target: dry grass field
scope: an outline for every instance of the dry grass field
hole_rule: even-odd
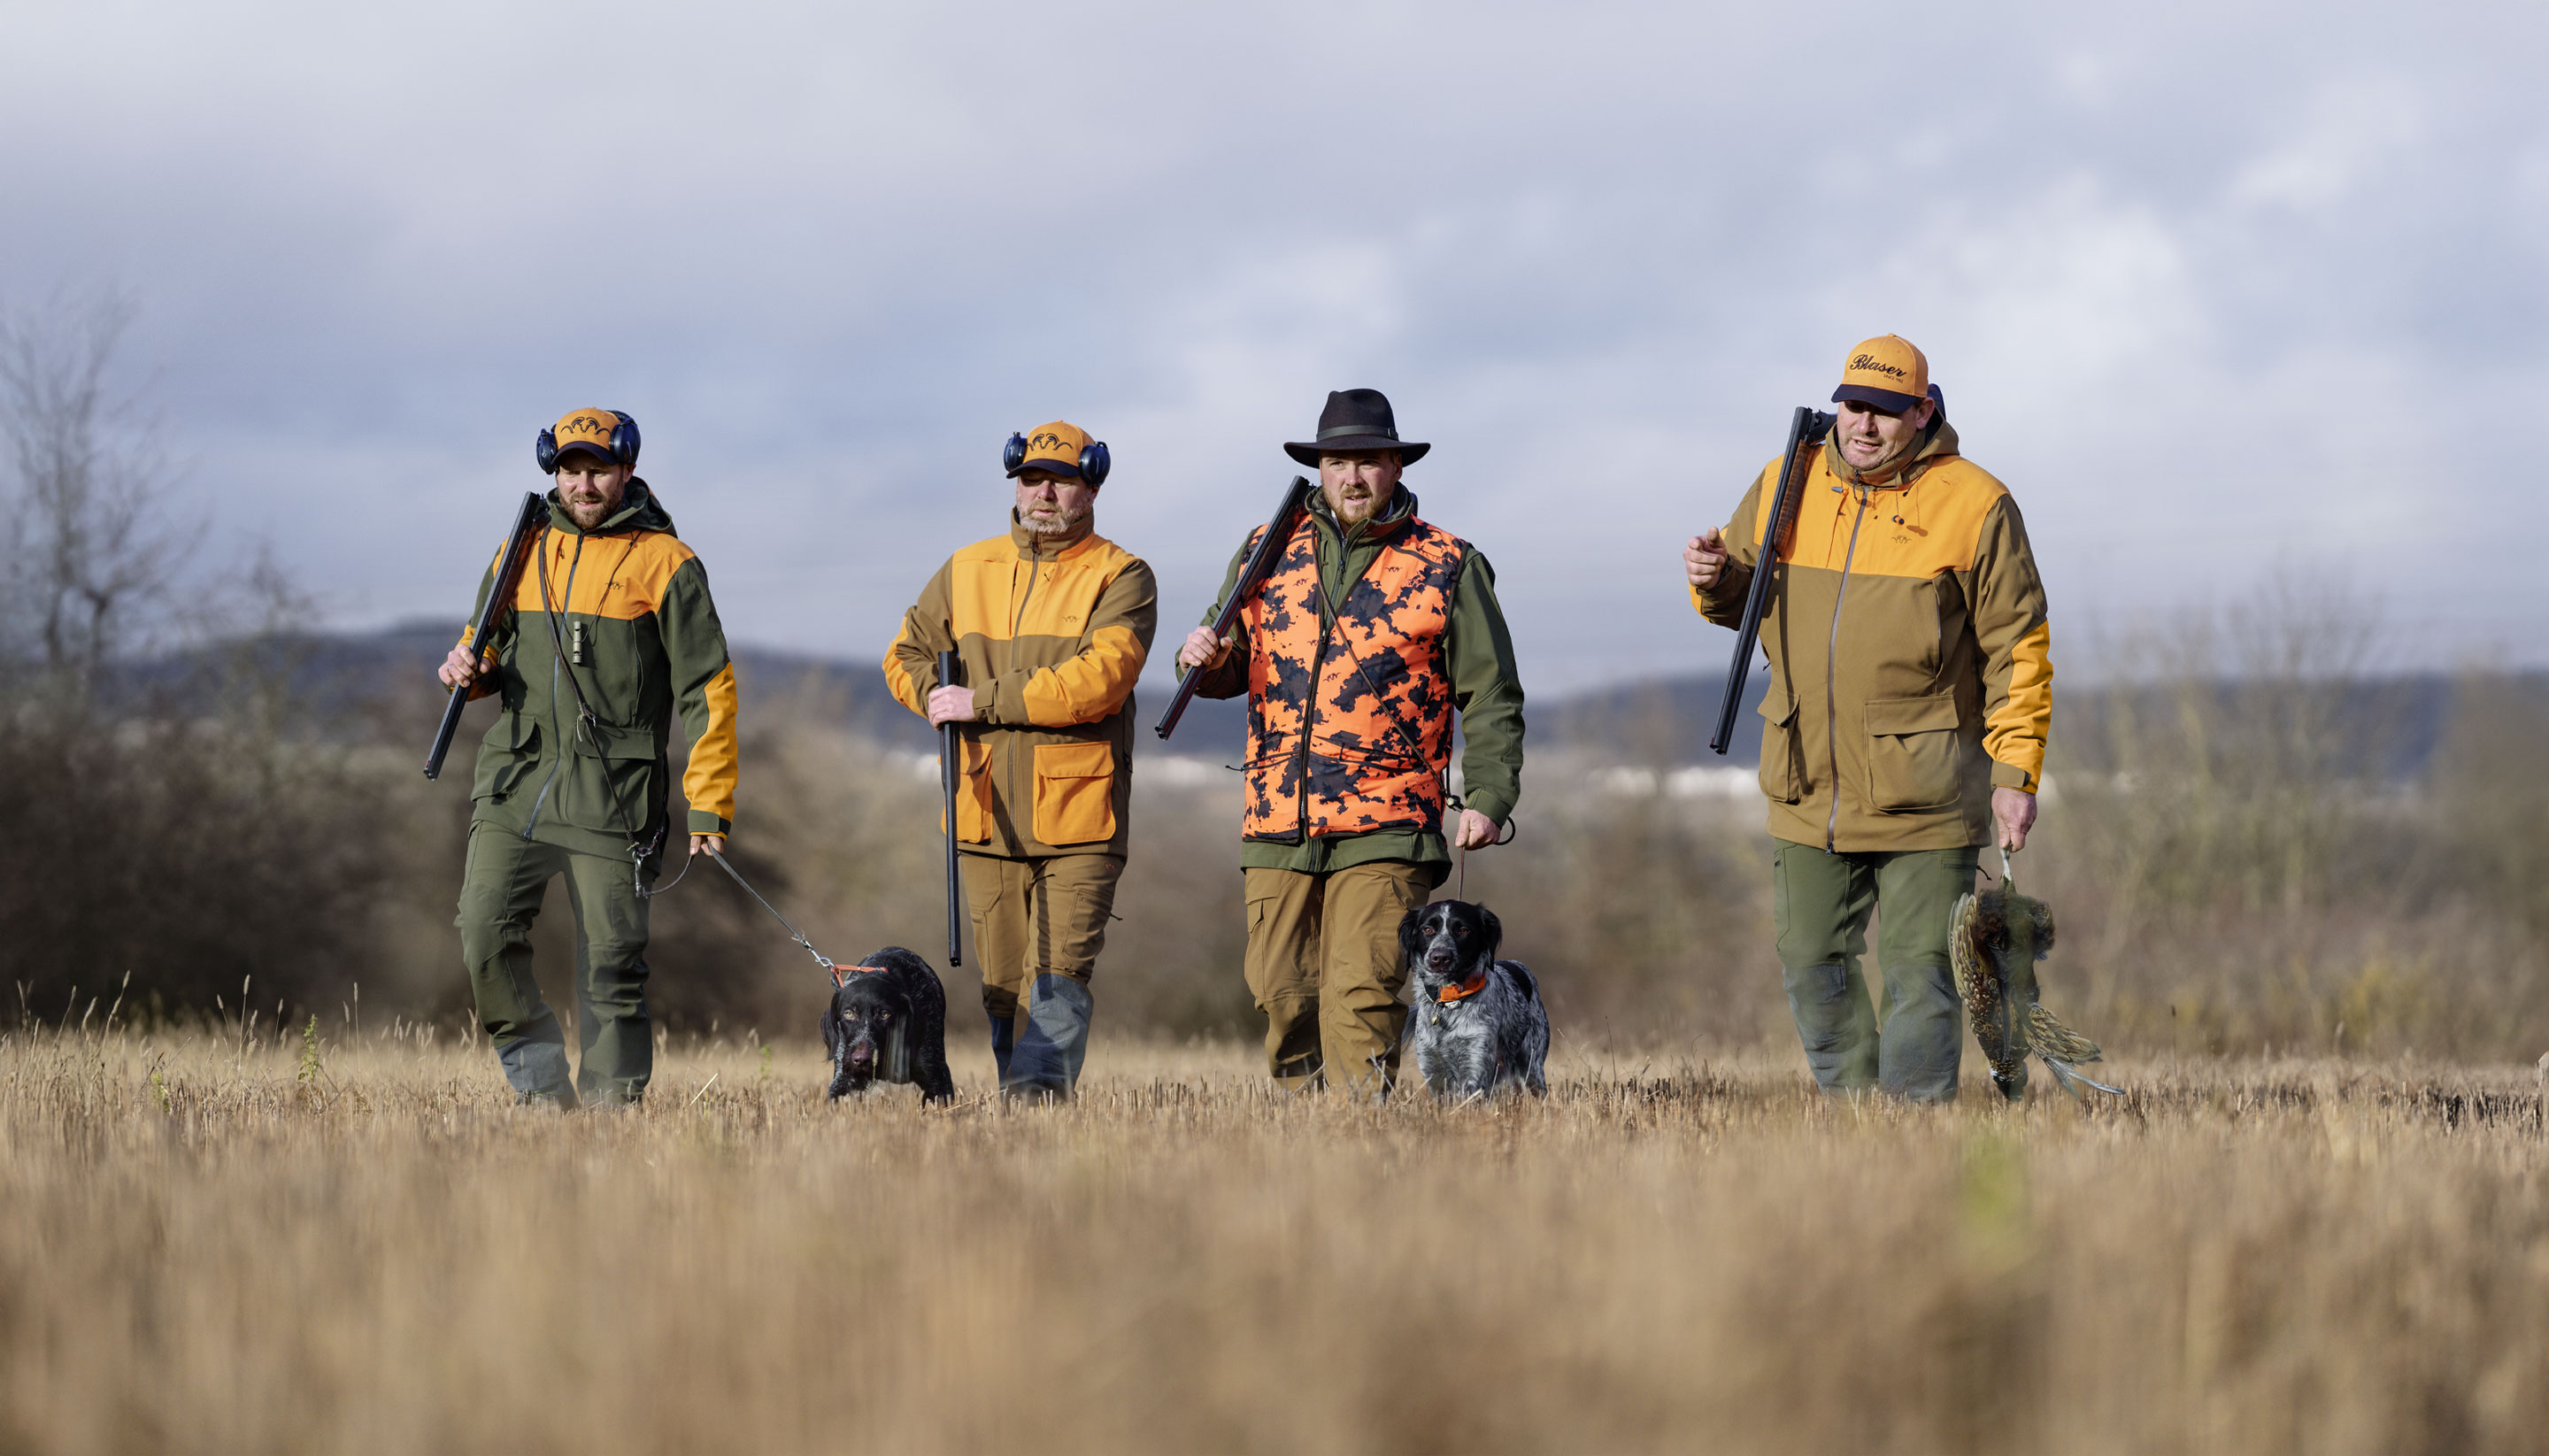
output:
[[[650,1102],[628,1116],[544,1116],[511,1109],[486,1050],[413,1032],[275,1036],[22,1030],[0,1039],[0,1451],[1163,1451],[2537,1452],[2549,1444],[2549,1163],[2531,1072],[2330,1061],[2124,1062],[2131,1097],[2083,1113],[2058,1102],[2009,1110],[1975,1095],[1944,1112],[1815,1099],[1791,1051],[1701,1064],[1565,1061],[1545,1104],[1369,1107],[1271,1097],[1241,1046],[1099,1043],[1077,1106],[1012,1110],[983,1097],[989,1065],[966,1048],[955,1108],[922,1112],[907,1088],[828,1107],[807,1051],[714,1043],[669,1049]]]

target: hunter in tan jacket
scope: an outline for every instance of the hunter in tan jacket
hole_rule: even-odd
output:
[[[1108,468],[1106,446],[1064,421],[1012,439],[1006,464],[1017,488],[1010,533],[963,547],[931,578],[885,657],[884,672],[895,698],[935,725],[958,723],[962,775],[956,799],[956,835],[995,1055],[1004,1092],[1068,1097],[1084,1061],[1092,1001],[1088,989],[1129,842],[1133,695],[1156,627],[1156,585],[1147,564],[1093,532],[1093,503]],[[959,682],[937,682],[937,653],[958,652]]]
[[[1781,472],[1776,459],[1759,471],[1726,529],[1690,538],[1684,558],[1694,606],[1711,621],[1734,626],[1764,554],[1776,571],[1760,633],[1773,672],[1764,700],[1760,784],[1769,802],[1780,951],[1801,1035],[1819,1080],[1831,1091],[1875,1085],[1924,1100],[1953,1097],[1961,1034],[1946,954],[1946,924],[1955,898],[1971,887],[1979,848],[1994,839],[2016,850],[2032,825],[2052,707],[2045,597],[2018,507],[2002,482],[1963,458],[1920,350],[1890,335],[1858,344],[1845,363],[1834,432],[1801,455],[1784,541],[1766,554],[1759,540],[1764,508]],[[1867,919],[1880,902],[1887,1014],[1878,1027],[1857,963]]]

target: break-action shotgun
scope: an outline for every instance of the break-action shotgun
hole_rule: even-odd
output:
[[[1264,584],[1296,529],[1296,519],[1305,511],[1312,486],[1308,478],[1296,476],[1289,483],[1277,509],[1258,540],[1210,629],[1216,644],[1229,635],[1242,609]],[[1188,670],[1154,731],[1165,741],[1173,733],[1195,691],[1202,669]]]
[[[1760,508],[1761,533],[1715,731],[1709,747],[1720,756],[1729,751],[1768,597],[1772,571],[1793,507],[1792,488],[1802,450],[1823,440],[1835,424],[1835,416],[1802,405],[1795,410],[1773,497]]]
[[[510,609],[536,540],[547,518],[547,505],[539,492],[526,492],[498,563],[494,579],[470,637],[470,644],[483,666],[494,628],[502,612]],[[452,689],[423,771],[428,780],[437,779],[477,678]]]

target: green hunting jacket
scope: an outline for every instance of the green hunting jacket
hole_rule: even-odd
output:
[[[472,696],[499,696],[502,710],[482,739],[473,794],[475,821],[579,852],[626,858],[633,840],[651,841],[666,828],[672,719],[679,715],[693,744],[684,778],[689,833],[724,834],[731,826],[737,772],[735,676],[702,562],[675,534],[672,521],[642,479],[631,479],[619,510],[589,533],[578,528],[551,492],[549,520],[513,599],[492,630],[493,668],[478,678]],[[481,610],[496,579],[493,565],[477,592]],[[592,723],[581,722],[576,686],[594,714]]]

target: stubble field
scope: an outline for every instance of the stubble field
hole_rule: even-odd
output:
[[[363,1038],[22,1031],[0,1039],[0,1450],[793,1451],[2539,1451],[2549,1424],[2549,1170],[2531,1072],[2307,1061],[2127,1062],[2113,1068],[2133,1094],[2084,1114],[2058,1102],[2008,1110],[1976,1094],[1947,1111],[1824,1102],[1780,1053],[1698,1064],[1560,1059],[1547,1102],[1450,1108],[1274,1099],[1240,1046],[1099,1043],[1077,1106],[1015,1110],[986,1099],[986,1060],[960,1052],[958,1105],[924,1112],[905,1088],[826,1106],[810,1054],[720,1043],[672,1048],[641,1111],[572,1117],[511,1109],[487,1052],[402,1030]]]

